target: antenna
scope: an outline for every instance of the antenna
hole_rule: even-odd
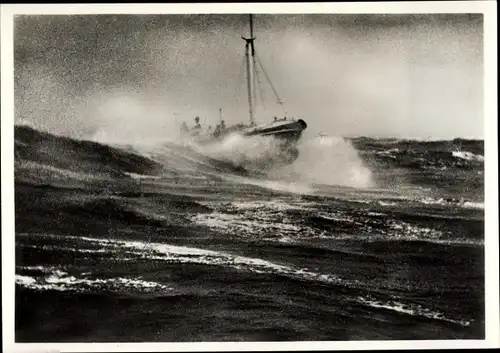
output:
[[[222,123],[222,108],[219,108],[219,111],[220,123]]]

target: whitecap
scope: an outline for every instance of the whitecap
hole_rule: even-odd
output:
[[[127,278],[123,277],[101,278],[92,279],[87,277],[89,273],[79,275],[83,277],[78,277],[74,275],[70,275],[65,271],[48,267],[37,266],[37,269],[41,269],[45,274],[44,276],[29,276],[16,274],[15,278],[16,284],[32,289],[37,290],[77,291],[88,291],[94,289],[100,289],[104,288],[109,290],[116,289],[133,289],[141,291],[146,291],[150,289],[161,290],[171,290],[172,288],[163,284],[156,282],[144,280],[140,278]],[[22,267],[22,269],[27,269],[30,267]]]
[[[141,180],[146,179],[152,179],[156,180],[161,178],[159,176],[149,175],[140,174],[129,172],[125,172],[123,173],[134,179]]]
[[[414,316],[422,316],[431,319],[446,321],[464,326],[469,326],[473,320],[457,319],[451,319],[445,316],[444,313],[426,308],[418,304],[414,304],[410,303],[406,304],[398,301],[393,300],[385,302],[369,298],[358,297],[358,301],[361,303],[371,307],[395,311],[399,313]]]
[[[458,158],[470,161],[477,161],[484,162],[484,156],[479,154],[475,154],[471,152],[465,151],[453,151],[452,154],[452,156]]]
[[[482,209],[484,210],[484,206],[485,207],[483,202],[478,202],[466,201],[461,205],[465,208]]]

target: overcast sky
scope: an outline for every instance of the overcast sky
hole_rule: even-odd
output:
[[[223,117],[229,124],[248,121],[246,87],[240,76],[244,50],[242,36],[248,33],[248,15],[127,15],[49,16],[16,16],[15,25],[15,70],[16,122],[26,121],[45,130],[87,138],[99,131],[113,131],[128,134],[161,135],[174,128],[173,122],[187,120],[190,124],[196,114],[204,124],[215,124],[219,117],[219,108],[223,108]],[[285,104],[286,115],[306,119],[312,132],[324,131],[332,135],[354,135],[421,138],[483,137],[483,27],[481,15],[258,15],[254,18],[257,54]],[[262,124],[282,112],[261,74],[264,103],[258,105],[256,120]]]

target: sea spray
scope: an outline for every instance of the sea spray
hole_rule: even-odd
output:
[[[179,141],[181,136],[180,125],[176,120],[171,108],[155,96],[149,97],[146,93],[138,91],[133,88],[119,87],[100,94],[90,91],[84,99],[85,107],[81,109],[80,113],[86,116],[92,123],[92,128],[85,138],[101,143],[112,144],[126,144],[135,146],[146,147],[166,141]]]
[[[209,171],[214,172],[219,171],[234,182],[250,184],[279,191],[285,191],[297,193],[307,193],[311,192],[313,184],[317,184],[363,188],[374,186],[371,170],[366,167],[355,149],[350,142],[338,137],[327,137],[307,138],[300,141],[297,146],[299,153],[295,160],[281,150],[278,140],[272,137],[258,136],[246,137],[235,133],[228,136],[222,140],[218,140],[202,145],[188,139],[136,139],[131,147],[136,151],[166,165],[170,168],[178,168],[183,171],[187,165],[191,171],[203,173]],[[222,165],[228,165],[245,170],[245,177],[222,173]]]
[[[364,188],[375,186],[371,170],[366,167],[355,149],[350,142],[338,137],[327,137],[304,139],[298,143],[297,148],[299,152],[298,158],[290,163],[283,154],[276,139],[262,136],[245,137],[234,133],[222,141],[205,146],[199,146],[194,149],[217,160],[229,162],[235,165],[242,166],[251,172],[250,177],[240,178],[232,181],[252,184],[278,191],[286,191],[296,193],[310,193],[312,184],[320,184]]]
[[[274,178],[281,178],[310,183],[353,187],[362,188],[373,187],[374,183],[371,170],[366,167],[355,149],[350,142],[340,137],[317,137],[310,139],[304,140],[299,143],[298,148],[300,153],[298,159],[292,164],[269,173],[269,177]]]
[[[283,165],[285,162],[278,140],[272,137],[264,136],[256,136],[246,137],[235,133],[229,135],[220,141],[202,146],[196,146],[195,150],[212,158],[226,162],[230,162],[236,166],[242,166],[249,170],[260,171],[270,169],[277,165]]]

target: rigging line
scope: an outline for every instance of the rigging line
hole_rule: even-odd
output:
[[[245,57],[243,56],[241,61],[239,74],[238,78],[236,91],[239,92],[239,90],[243,80],[243,76],[245,63]]]
[[[265,70],[261,62],[259,57],[256,55],[255,55],[257,59],[259,65],[266,78],[270,85],[278,101],[278,104],[280,104],[285,112],[286,114],[286,111],[284,107],[284,103],[279,96],[275,88]]]
[[[255,72],[255,76],[256,76],[259,89],[260,96],[262,104],[264,108],[265,109],[266,109],[265,100],[264,100],[262,84],[261,79],[260,81],[259,71],[256,65],[254,68]]]
[[[243,75],[245,63],[245,56],[243,56],[242,59],[240,67],[240,69],[237,84],[236,89],[235,91],[237,97],[238,95],[241,84],[243,80]]]
[[[254,88],[251,94],[252,94],[254,105],[253,110],[254,108],[254,116],[257,108],[257,102],[256,87],[257,89],[256,80],[255,67],[256,67],[255,63],[255,59],[256,58],[252,57],[252,67],[253,71],[252,78],[252,87]]]

